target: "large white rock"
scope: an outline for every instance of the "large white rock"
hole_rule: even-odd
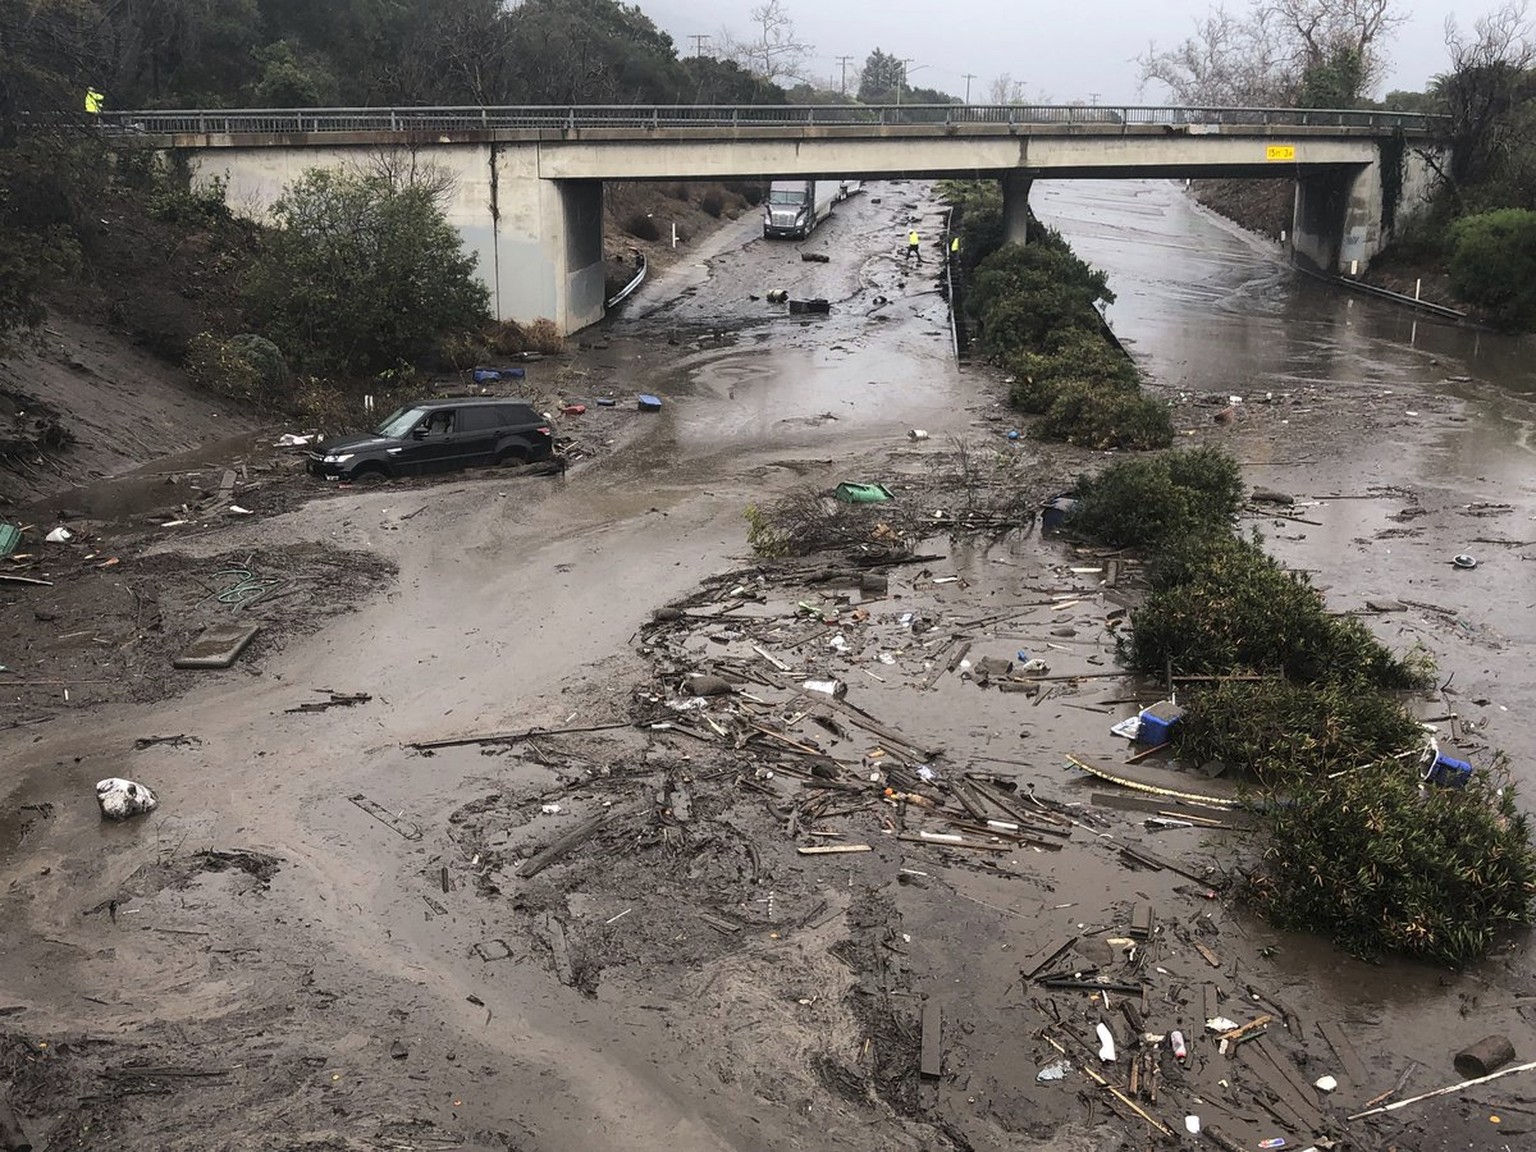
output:
[[[100,781],[96,786],[96,795],[103,816],[109,819],[120,820],[151,811],[158,806],[158,800],[152,790],[141,784],[121,778],[111,778]]]

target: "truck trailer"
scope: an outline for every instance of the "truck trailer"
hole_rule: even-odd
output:
[[[841,196],[843,182],[839,180],[772,181],[764,207],[763,230],[764,238],[782,237],[804,239],[830,214],[833,205]]]

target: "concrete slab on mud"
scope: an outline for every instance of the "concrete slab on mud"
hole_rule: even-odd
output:
[[[173,659],[173,667],[183,669],[222,669],[230,667],[240,654],[260,630],[260,625],[226,623],[213,625],[204,629],[195,640]]]

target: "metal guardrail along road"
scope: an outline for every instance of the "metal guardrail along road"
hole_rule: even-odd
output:
[[[98,122],[109,130],[157,135],[278,135],[376,132],[448,133],[502,130],[559,131],[630,129],[641,130],[852,127],[865,126],[1001,126],[1026,131],[1032,126],[1081,127],[1105,132],[1162,126],[1172,130],[1220,132],[1221,128],[1327,127],[1431,135],[1447,118],[1417,113],[1353,110],[1136,106],[918,104],[914,105],[754,105],[742,106],[672,105],[266,109],[125,111],[99,113]]]

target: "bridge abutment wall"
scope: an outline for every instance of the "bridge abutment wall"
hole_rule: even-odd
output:
[[[311,168],[410,173],[444,187],[443,211],[476,261],[476,273],[487,287],[494,316],[522,322],[548,317],[567,334],[598,321],[603,316],[602,181],[595,179],[550,180],[539,176],[539,149],[492,143],[389,147],[357,145],[326,145],[290,149],[266,146],[189,150],[181,154],[193,179],[217,178],[225,182],[227,202],[234,212],[258,221],[268,221],[272,207],[290,185]]]
[[[1354,276],[1362,273],[1402,230],[1427,213],[1434,189],[1436,164],[1443,164],[1445,156],[1433,150],[1403,148],[1400,142],[1387,141],[1378,145],[1378,155],[1365,165],[1322,169],[1301,175],[1296,182],[1291,248],[1293,259],[1323,273]]]

